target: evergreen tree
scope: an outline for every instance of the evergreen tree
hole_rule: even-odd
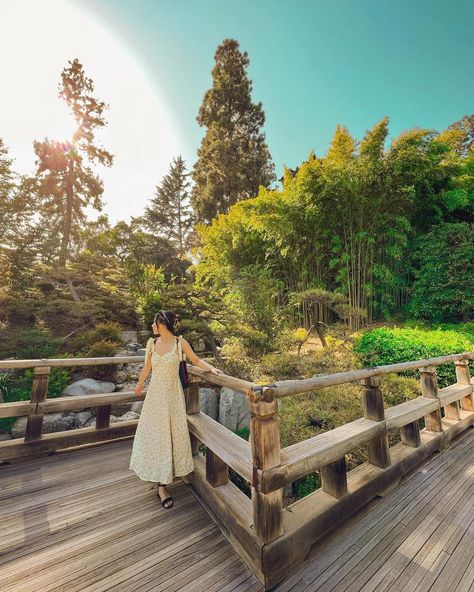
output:
[[[34,142],[34,148],[37,156],[39,191],[45,198],[43,214],[49,221],[54,220],[61,237],[59,256],[59,266],[64,267],[68,258],[71,238],[85,220],[84,207],[91,205],[100,212],[102,208],[101,198],[103,191],[103,183],[94,173],[91,166],[96,162],[110,167],[113,159],[112,155],[95,143],[95,130],[106,125],[103,115],[106,105],[92,96],[94,88],[93,81],[85,76],[82,65],[76,58],[61,72],[61,82],[59,86],[59,97],[65,101],[77,123],[77,128],[71,141],[61,142],[46,139],[41,142]]]
[[[146,208],[144,216],[144,224],[149,230],[170,240],[177,251],[181,259],[184,259],[193,221],[191,209],[189,203],[189,182],[184,159],[179,155],[170,165],[169,172],[163,178],[161,182],[156,188],[155,196]]]
[[[265,118],[261,102],[253,103],[251,98],[252,82],[248,79],[246,71],[249,63],[248,54],[239,50],[239,43],[232,39],[225,39],[215,52],[215,65],[212,71],[213,87],[206,92],[197,117],[199,125],[207,128],[198,151],[198,159],[195,164],[193,174],[194,185],[191,196],[191,201],[197,221],[208,223],[218,214],[227,212],[230,206],[240,200],[256,196],[261,185],[266,187],[275,180],[274,168],[265,139],[265,134],[261,131]]]
[[[12,194],[14,186],[14,177],[11,165],[13,160],[9,157],[7,148],[4,143],[2,138],[0,138],[0,236],[5,237],[6,227],[8,223],[12,200]]]

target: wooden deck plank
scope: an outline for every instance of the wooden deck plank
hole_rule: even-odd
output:
[[[0,591],[17,592],[175,592],[262,592],[263,588],[189,489],[179,479],[169,487],[176,502],[172,511],[160,507],[154,484],[140,481],[127,467],[133,441],[123,441],[93,448],[57,453],[47,457],[0,466],[0,507],[2,514],[0,545]],[[375,500],[311,550],[306,562],[300,569],[274,588],[275,592],[402,592],[408,590],[415,592],[473,592],[474,565],[472,547],[474,528],[474,428],[468,428],[446,451],[434,456],[392,491]]]
[[[241,559],[195,497],[179,478],[169,488],[176,502],[172,510],[164,509],[157,498],[155,484],[141,481],[128,467],[132,441],[122,441],[103,446],[55,454],[28,462],[24,460],[0,466],[0,504],[2,515],[2,536],[0,540],[0,591],[19,592],[38,590],[42,592],[118,590],[141,591],[159,589],[172,591],[176,581],[193,592],[210,588],[211,577],[221,577],[231,589],[247,581],[246,589],[251,589],[258,581]]]
[[[448,450],[435,456],[391,493],[372,503],[320,545],[315,545],[303,566],[274,589],[280,592],[309,592],[313,590],[320,592],[379,591],[391,585],[390,592],[401,592],[411,589],[411,580],[409,587],[399,587],[396,580],[403,571],[411,565],[409,557],[406,561],[400,559],[410,542],[418,542],[421,547],[410,547],[412,558],[428,543],[433,532],[438,533],[439,543],[447,546],[450,540],[453,544],[463,536],[463,528],[458,521],[473,514],[474,500],[471,489],[474,470],[474,428],[469,428],[466,433],[459,437]],[[433,552],[429,559],[432,569],[438,569],[441,574],[446,567],[450,554],[444,551],[445,556],[435,552],[432,546]],[[430,579],[417,573],[415,585],[425,586]],[[395,576],[387,566],[399,568]],[[441,539],[445,527],[447,535]]]

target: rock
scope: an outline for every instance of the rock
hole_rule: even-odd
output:
[[[135,355],[137,350],[143,347],[141,345],[140,343],[129,343],[125,346],[129,355]]]
[[[76,426],[81,427],[85,425],[91,418],[94,418],[94,414],[90,411],[89,410],[85,410],[75,413],[75,415]]]
[[[131,411],[129,411],[123,415],[122,416],[117,418],[119,422],[120,421],[127,421],[139,419],[140,415],[141,414]]]
[[[135,413],[140,414],[143,406],[144,401],[137,401],[132,404],[131,411]]]
[[[116,391],[121,392],[131,391],[133,393],[136,385],[136,381],[134,382],[125,382],[116,386]]]
[[[124,330],[126,331],[122,331],[121,338],[122,336],[122,341],[125,345],[126,344],[134,342],[137,342],[138,338],[137,335],[137,331],[131,330]]]
[[[5,433],[0,433],[0,441],[4,441],[8,440],[12,438],[11,434]]]
[[[127,369],[121,369],[116,371],[115,376],[115,380],[117,384],[121,384],[125,383],[128,379],[128,374],[129,374]]]
[[[250,425],[250,408],[246,396],[242,393],[236,392],[224,386],[221,391],[219,406],[219,422],[234,432]]]
[[[139,348],[138,350],[137,348],[136,355],[139,356],[144,356],[146,351],[146,348]]]
[[[63,390],[62,394],[70,396],[87,395],[92,394],[109,393],[115,391],[115,384],[111,382],[106,382],[100,381],[90,378],[87,378],[74,382]]]
[[[112,405],[111,412],[114,415],[119,416],[131,411],[131,408],[133,404],[132,402],[123,402],[125,403],[120,403]]]
[[[63,412],[57,413],[46,414],[43,416],[42,433],[49,433],[73,429],[76,425],[76,418],[74,413]],[[25,416],[17,419],[13,424],[11,433],[13,438],[17,438],[24,437],[26,429],[27,419],[29,419]]]
[[[200,407],[201,411],[213,419],[219,422],[219,395],[214,389],[210,388],[199,388],[200,396]]]

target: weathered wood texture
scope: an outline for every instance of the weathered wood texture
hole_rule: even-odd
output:
[[[63,589],[72,592],[138,592],[152,590],[200,592],[218,592],[226,591],[258,592],[263,587],[248,568],[188,487],[179,478],[168,487],[175,500],[173,509],[165,509],[160,505],[154,484],[142,481],[128,468],[132,441],[121,441],[99,446],[57,453],[47,458],[23,461],[0,467],[0,502],[1,522],[0,553],[0,590],[11,592],[58,592]]]
[[[474,428],[471,427],[454,441],[449,449],[431,459],[389,494],[377,499],[311,549],[303,564],[272,590],[277,592],[471,592],[474,588],[474,566],[472,542],[474,531]]]

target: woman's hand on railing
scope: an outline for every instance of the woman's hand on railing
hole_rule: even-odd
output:
[[[143,386],[139,384],[138,383],[135,387],[134,392],[137,396],[140,396],[143,392]]]
[[[211,367],[210,372],[213,374],[219,375],[219,374],[223,375],[225,373],[219,369],[212,366]]]

